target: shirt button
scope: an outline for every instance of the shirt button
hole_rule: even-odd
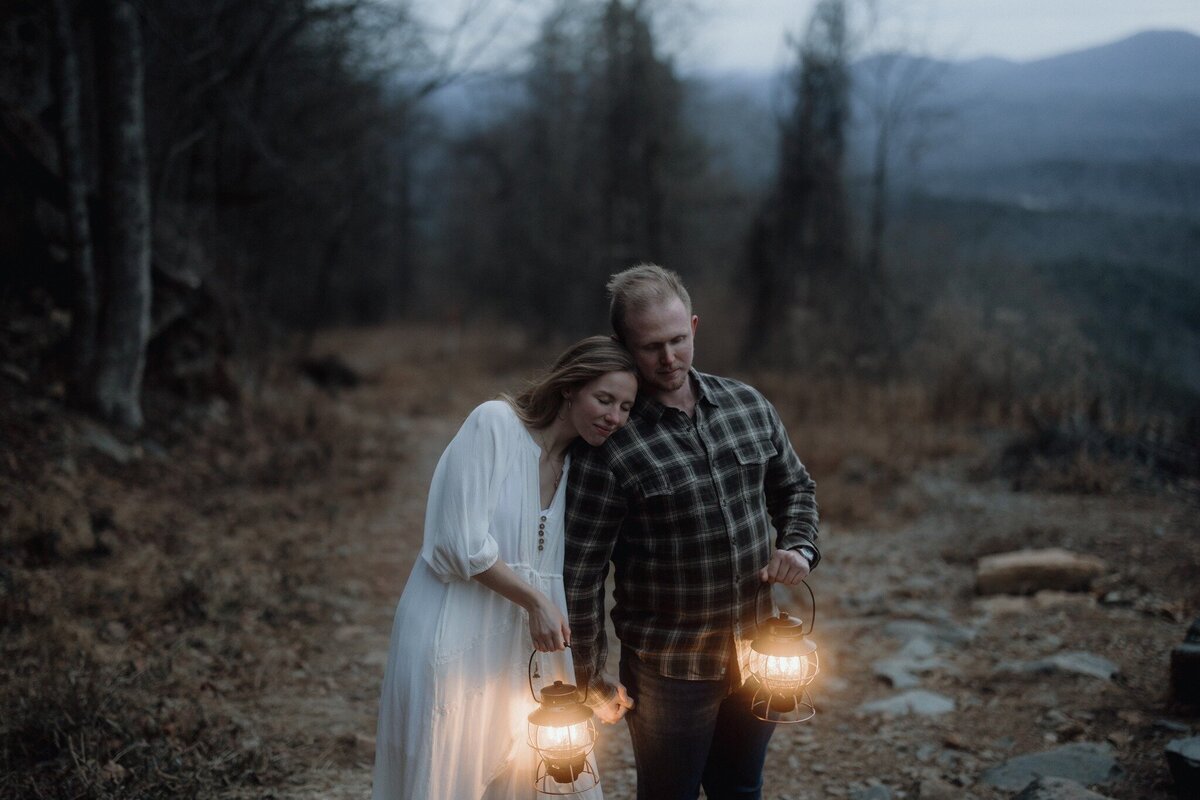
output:
[[[722,499],[720,502],[720,507],[724,508],[728,506],[728,502],[726,500]]]

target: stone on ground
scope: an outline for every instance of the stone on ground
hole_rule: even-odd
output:
[[[1111,800],[1106,796],[1093,792],[1076,782],[1062,778],[1044,777],[1033,781],[1019,793],[1013,796],[1012,800]]]
[[[858,707],[860,712],[875,713],[899,716],[907,714],[914,714],[922,716],[936,716],[956,710],[954,700],[943,695],[923,690],[911,690],[892,697],[865,703]]]
[[[936,648],[928,639],[917,637],[908,640],[901,649],[892,655],[875,661],[872,665],[874,674],[887,680],[894,688],[901,689],[915,688],[921,683],[917,675],[950,667],[945,661],[935,655]]]
[[[1094,556],[1078,554],[1059,548],[1037,550],[1023,550],[987,556],[980,559],[977,566],[976,587],[979,594],[1004,594],[1029,595],[1043,590],[1064,591],[1087,591],[1093,580],[1103,574],[1107,568],[1104,561]]]
[[[1075,651],[1060,653],[1044,658],[1026,662],[1014,661],[1002,662],[997,668],[997,672],[1044,674],[1059,672],[1066,672],[1080,674],[1103,680],[1111,680],[1120,673],[1120,668],[1113,662],[1098,655],[1086,652]]]
[[[1114,757],[1114,749],[1107,743],[1080,742],[1066,745],[1047,751],[1019,756],[986,770],[981,777],[981,782],[1008,791],[1022,790],[1032,781],[1041,777],[1065,778],[1089,785],[1109,783],[1123,772]]]

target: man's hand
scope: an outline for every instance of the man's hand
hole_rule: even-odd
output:
[[[765,583],[781,583],[788,586],[798,585],[810,572],[810,565],[807,559],[799,552],[792,550],[775,549],[767,566],[760,570],[760,580]]]
[[[616,682],[616,696],[607,703],[594,709],[595,714],[603,722],[607,724],[613,724],[622,719],[626,712],[634,707],[634,701],[628,694],[623,684]]]

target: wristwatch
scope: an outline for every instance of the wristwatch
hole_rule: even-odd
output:
[[[816,551],[811,545],[801,545],[793,549],[799,553],[808,561],[810,569],[816,561]]]

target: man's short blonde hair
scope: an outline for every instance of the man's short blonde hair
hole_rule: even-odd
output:
[[[630,312],[638,312],[652,306],[667,302],[674,296],[681,300],[689,317],[693,314],[690,297],[678,274],[655,264],[642,263],[612,275],[606,286],[610,299],[610,323],[618,338],[625,341],[625,321]]]

